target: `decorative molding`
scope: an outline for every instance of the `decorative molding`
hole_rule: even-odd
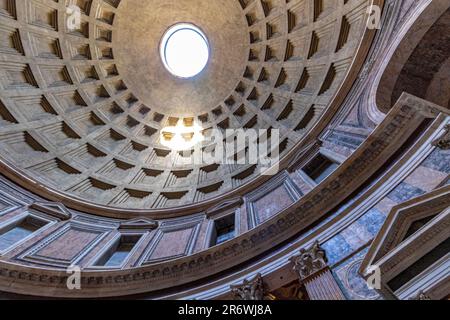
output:
[[[450,150],[450,124],[447,124],[444,129],[445,129],[445,131],[441,137],[440,137],[432,143],[432,145],[440,149],[445,150]]]
[[[136,218],[128,221],[122,222],[119,227],[119,230],[135,230],[133,231],[140,230],[148,230],[146,231],[157,229],[160,223],[156,221],[151,219],[145,218]]]
[[[409,297],[420,288],[426,288],[428,294],[437,298],[442,298],[449,289],[448,274],[450,259],[448,254],[430,265],[427,269],[429,273],[417,275],[399,288],[392,289],[390,285],[392,280],[447,239],[450,229],[450,186],[446,186],[406,202],[392,209],[379,233],[372,243],[360,269],[362,276],[367,279],[370,275],[369,266],[375,265],[379,267],[382,277],[382,288],[378,293],[391,292],[395,297],[403,299]],[[434,217],[425,225],[405,239],[412,222],[422,220],[428,217]],[[428,274],[433,278],[431,283]]]
[[[65,268],[78,263],[97,245],[107,236],[110,230],[95,226],[91,226],[70,222],[63,225],[55,232],[48,236],[20,255],[17,260],[30,263],[52,267],[61,267]],[[40,253],[41,250],[45,250],[49,245],[57,243],[63,237],[72,231],[83,233],[90,233],[95,235],[85,246],[79,248],[78,252],[74,253],[72,257],[61,257],[59,258],[47,256]],[[51,254],[58,254],[60,253],[55,251]]]
[[[304,195],[300,189],[292,180],[287,171],[281,171],[278,175],[274,177],[261,187],[248,194],[244,197],[244,201],[246,205],[247,211],[248,228],[252,229],[261,223],[259,216],[257,215],[257,211],[255,207],[255,202],[264,197],[269,196],[271,192],[275,191],[275,190],[283,185],[287,194],[291,199],[294,204],[298,200]],[[280,211],[283,210],[280,206]]]
[[[217,205],[214,206],[206,210],[205,215],[209,218],[215,215],[223,212],[229,210],[240,207],[244,202],[242,197],[235,197],[237,198],[228,199],[223,201]]]
[[[377,236],[374,240],[362,264],[360,272],[365,275],[366,269],[401,244],[408,229],[412,222],[441,212],[447,208],[450,204],[450,186],[443,187],[405,202],[393,208],[389,214],[382,228]]]
[[[19,212],[10,218],[5,220],[0,223],[0,233],[7,228],[6,230],[8,230],[10,226],[14,226],[28,218],[33,218],[44,224],[44,225],[38,228],[38,230],[34,231],[29,235],[22,239],[14,243],[4,250],[0,250],[0,256],[8,253],[14,250],[24,244],[30,241],[39,234],[43,233],[47,230],[53,227],[57,222],[54,218],[42,213],[43,212],[27,210],[23,207]]]
[[[28,207],[31,209],[33,209],[47,214],[63,221],[66,221],[71,219],[72,218],[72,214],[71,213],[64,205],[60,203],[48,202],[35,202]]]
[[[287,167],[288,172],[293,172],[304,166],[306,164],[319,152],[323,144],[323,142],[319,140],[316,140],[305,147],[299,151],[289,163]]]
[[[213,215],[208,217],[208,221],[203,246],[205,249],[210,247],[214,228],[215,228],[215,222],[220,219],[233,214],[235,215],[235,238],[245,231],[242,228],[241,222],[242,216],[241,217],[242,211],[240,207],[236,207],[230,206],[229,209],[220,211],[218,213],[214,213]]]
[[[133,255],[134,256],[141,244],[145,242],[145,234],[140,230],[134,231],[136,232],[131,231],[121,232],[117,232],[112,239],[102,246],[102,249],[98,251],[88,264],[85,270],[105,270],[122,269],[127,265],[131,264]],[[98,261],[106,254],[115,246],[117,245],[124,236],[129,237],[139,237],[139,241],[135,242],[131,251],[129,251],[127,257],[122,261],[120,265],[116,266],[97,265]]]
[[[0,211],[0,216],[4,215],[10,212],[19,208],[20,208],[21,205],[22,204],[12,199],[5,194],[0,194],[0,208],[2,208]],[[1,184],[0,187],[1,189]]]
[[[174,221],[168,222],[163,222],[160,226],[156,231],[151,242],[146,250],[138,261],[136,265],[150,265],[156,263],[188,256],[193,253],[200,229],[203,221],[203,217],[198,217],[194,219],[190,218],[191,219],[178,219]],[[152,255],[161,243],[161,241],[166,233],[170,233],[185,230],[191,230],[190,235],[185,247],[184,252],[179,254],[155,259],[152,259]]]
[[[450,114],[450,109],[445,108],[441,106],[408,93],[403,93],[399,100],[403,99],[407,105],[413,105],[416,110],[425,118],[438,118],[439,114],[443,114],[449,116]]]
[[[249,280],[245,279],[241,285],[235,285],[231,286],[231,291],[233,295],[235,300],[255,301],[259,301],[264,300],[265,291],[263,279],[261,274],[257,274],[255,277]]]

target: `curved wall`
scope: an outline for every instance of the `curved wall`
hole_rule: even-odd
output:
[[[248,189],[243,189],[242,196],[231,193],[222,200],[203,208],[199,205],[197,213],[183,217],[164,219],[137,218],[133,220],[104,218],[50,203],[4,179],[1,183],[0,210],[0,229],[23,217],[30,216],[48,221],[45,227],[0,254],[0,290],[22,294],[59,297],[103,297],[134,296],[148,298],[231,298],[230,287],[261,273],[271,298],[282,298],[283,289],[299,282],[290,260],[300,251],[318,241],[326,253],[328,268],[346,299],[380,299],[379,293],[365,289],[360,273],[369,246],[389,215],[404,203],[414,202],[430,193],[447,194],[450,170],[450,153],[439,141],[445,141],[449,123],[448,109],[408,94],[402,95],[386,115],[375,124],[371,110],[374,97],[368,98],[374,79],[386,71],[385,53],[392,50],[389,42],[404,28],[413,24],[419,14],[430,4],[423,2],[415,5],[393,1],[386,3],[383,22],[387,27],[377,33],[365,64],[356,80],[350,76],[347,80],[353,85],[345,96],[336,96],[322,120],[283,162],[280,174]],[[106,268],[95,265],[122,235],[140,236],[132,252],[120,267]],[[209,248],[214,220],[234,213],[237,238]],[[322,181],[315,181],[307,167],[319,154],[338,163],[331,175]],[[66,268],[74,264],[82,267],[82,291],[68,291]],[[368,49],[367,43],[361,50]]]
[[[201,2],[204,13],[197,13],[193,0],[176,1],[169,11],[192,20],[198,14],[200,23],[211,33],[213,55],[210,68],[194,80],[196,92],[208,92],[203,101],[197,101],[202,95],[189,94],[193,101],[183,97],[194,91],[191,86],[157,75],[161,72],[160,59],[154,49],[139,46],[150,43],[158,43],[158,35],[171,18],[171,14],[152,16],[161,10],[157,2],[149,1],[132,24],[127,22],[134,4],[96,0],[81,1],[82,11],[80,29],[67,30],[66,1],[6,1],[2,17],[4,48],[2,52],[1,97],[2,130],[0,136],[3,165],[17,181],[57,201],[62,201],[76,209],[117,217],[130,217],[138,213],[161,217],[174,215],[174,211],[164,208],[176,208],[179,216],[189,205],[192,212],[199,202],[204,208],[223,199],[223,195],[261,183],[262,164],[196,164],[194,150],[174,151],[163,146],[165,129],[182,121],[188,128],[193,121],[199,121],[204,131],[215,129],[225,134],[226,129],[278,129],[281,139],[271,149],[279,148],[281,157],[287,157],[295,146],[301,147],[309,131],[314,128],[343,84],[352,80],[370,43],[370,33],[365,30],[367,0],[337,1],[266,1],[238,2],[222,7]],[[158,30],[149,30],[151,36],[148,40],[141,31],[146,21],[153,21]],[[193,105],[187,112],[168,97],[176,97],[184,103]],[[206,142],[201,151],[217,149],[216,143]],[[221,28],[226,16],[233,27]],[[153,87],[146,92],[141,83],[150,83]],[[210,19],[221,10],[221,19]],[[135,63],[144,63],[139,71]],[[134,59],[139,54],[144,60]],[[334,30],[339,30],[339,36],[335,36]],[[218,29],[224,34],[219,38]]]

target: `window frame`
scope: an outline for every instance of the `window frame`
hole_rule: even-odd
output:
[[[324,181],[333,174],[335,170],[325,177],[325,178],[318,182],[316,177],[316,180],[309,174],[305,171],[306,167],[310,165],[316,158],[321,157],[325,158],[328,161],[337,165],[338,168],[345,160],[345,157],[329,150],[323,148],[319,148],[321,149],[316,153],[303,165],[299,171],[298,171],[303,180],[308,183],[311,187],[315,187]]]
[[[88,269],[101,269],[116,270],[121,269],[127,264],[131,261],[131,259],[145,239],[149,232],[126,232],[120,231],[115,234],[113,238],[107,242],[99,252],[93,257],[88,265]],[[97,264],[108,255],[111,254],[110,257],[104,262],[106,262],[111,258],[115,251],[112,252],[112,255],[110,252],[113,248],[117,249],[120,244],[120,242],[123,237],[140,237],[135,243],[133,247],[129,252],[125,259],[121,263],[120,265],[108,266],[106,264],[100,265]]]
[[[31,233],[27,236],[16,242],[10,246],[0,251],[0,257],[5,255],[36,236],[37,234],[41,233],[57,223],[56,220],[48,218],[38,212],[31,209],[28,209],[23,212],[1,223],[0,224],[0,235],[2,235],[18,226],[28,218],[35,219],[45,224],[44,225]],[[10,229],[6,231],[6,229]]]
[[[215,246],[220,245],[238,237],[241,233],[240,212],[240,208],[233,208],[233,209],[225,211],[208,218],[209,219],[205,240],[205,248],[210,248]],[[225,219],[234,214],[234,232],[235,234],[233,238],[225,241],[217,245],[216,223],[216,222],[220,220]],[[215,243],[213,243],[213,236],[215,240]]]

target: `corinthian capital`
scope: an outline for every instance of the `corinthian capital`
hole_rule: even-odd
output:
[[[300,280],[302,281],[320,271],[327,267],[327,263],[326,254],[324,250],[320,246],[319,242],[316,242],[312,247],[308,249],[304,249],[300,250],[300,254],[295,256],[290,259],[294,266],[294,270],[296,271],[298,275]]]
[[[241,285],[235,285],[230,287],[234,296],[235,300],[256,300],[256,301],[264,299],[264,287],[263,280],[261,274],[257,274],[255,277],[249,280],[245,279]]]

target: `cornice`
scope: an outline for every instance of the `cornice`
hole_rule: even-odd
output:
[[[325,215],[333,208],[346,198],[383,165],[384,161],[388,159],[430,113],[422,110],[440,110],[432,104],[428,104],[426,109],[422,108],[426,102],[405,93],[384,120],[357,151],[334,173],[310,193],[306,195],[298,202],[263,224],[235,239],[204,251],[182,258],[127,270],[114,271],[82,272],[82,291],[69,291],[65,286],[67,276],[64,271],[51,269],[45,270],[0,261],[0,287],[6,291],[11,292],[44,296],[73,297],[107,297],[128,295],[148,292],[184,284],[221,272],[259,255],[276,245],[297,234]]]

